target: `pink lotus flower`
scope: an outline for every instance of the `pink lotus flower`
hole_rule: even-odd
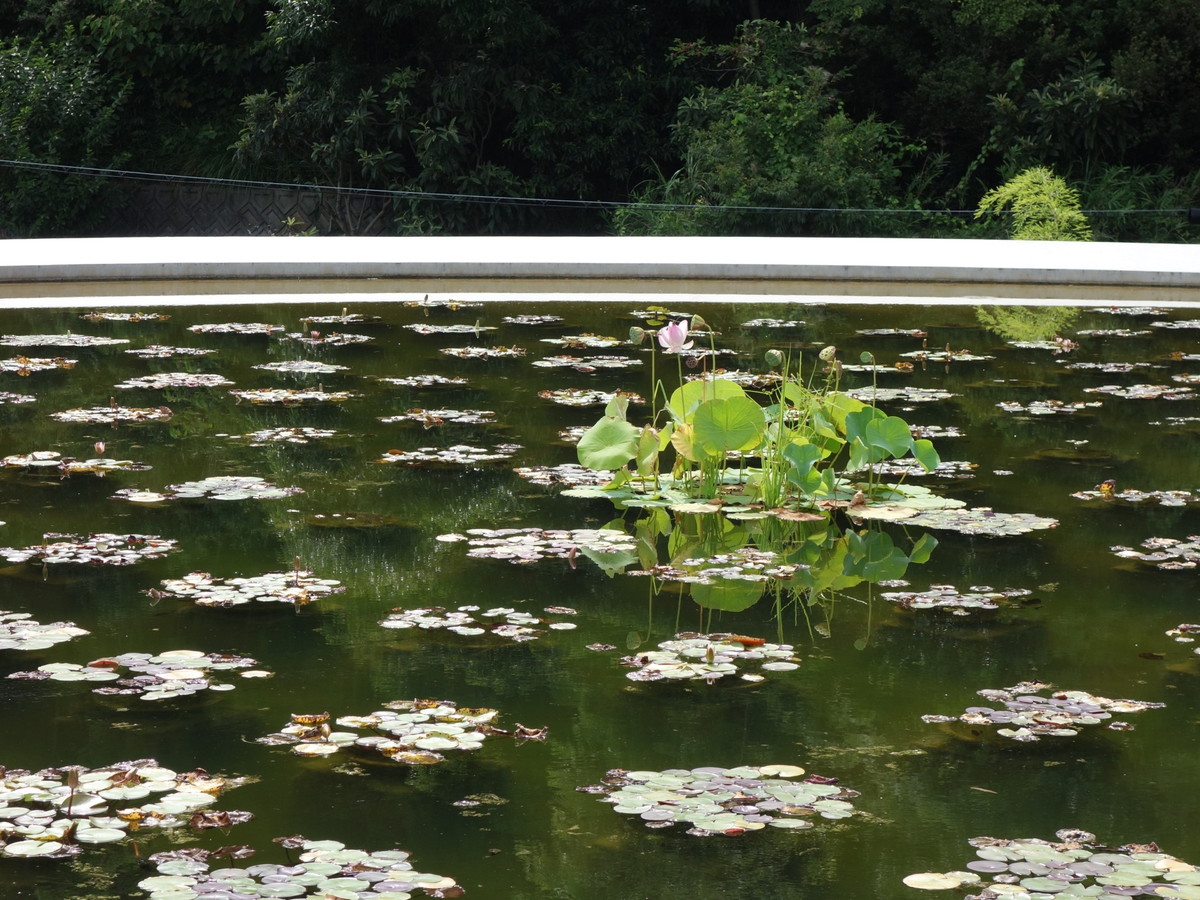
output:
[[[687,340],[688,334],[688,322],[682,321],[673,321],[657,332],[657,338],[660,345],[666,353],[678,353],[692,348],[694,342]]]

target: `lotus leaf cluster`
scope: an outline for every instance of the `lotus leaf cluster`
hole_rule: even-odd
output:
[[[614,472],[606,470],[594,470],[575,463],[569,463],[553,466],[515,467],[514,472],[527,481],[540,486],[602,486],[612,480]]]
[[[178,500],[207,499],[229,501],[252,499],[259,500],[280,499],[304,492],[302,488],[292,486],[280,487],[257,476],[213,476],[201,480],[168,485],[164,492],[149,491],[131,488],[118,490],[112,498],[138,503],[155,503]]]
[[[725,676],[738,676],[742,681],[763,682],[766,676],[756,672],[739,672],[739,666],[755,665],[761,672],[776,672],[793,671],[799,668],[800,659],[796,657],[793,645],[767,642],[763,639],[728,633],[699,634],[695,633],[680,633],[670,640],[660,642],[657,649],[623,657],[620,664],[634,670],[625,676],[635,682],[698,680],[711,683]]]
[[[227,386],[235,383],[218,374],[203,374],[176,372],[174,373],[160,373],[132,378],[113,386],[124,389],[148,389],[191,388],[204,387],[209,388]]]
[[[417,608],[413,609],[397,608],[390,610],[386,618],[378,623],[385,628],[399,630],[410,629],[443,630],[465,637],[471,637],[489,634],[517,642],[531,641],[541,636],[545,630],[573,630],[576,626],[573,622],[552,621],[536,615],[506,607],[484,609],[476,605],[462,605],[451,611],[441,607]],[[553,607],[557,614],[575,614],[574,610],[564,607]]]
[[[390,450],[377,461],[381,463],[430,468],[451,467],[474,467],[497,464],[510,460],[523,445],[513,443],[503,443],[490,448],[462,444],[454,445],[445,448],[423,447],[408,451]]]
[[[52,470],[61,475],[85,474],[89,473],[102,476],[114,471],[144,471],[152,469],[150,465],[129,460],[118,460],[106,458],[97,458],[81,460],[71,457],[65,457],[56,451],[35,451],[25,454],[13,454],[0,459],[0,466],[7,468],[19,468],[41,472]]]
[[[547,314],[524,314],[520,315],[503,317],[501,321],[505,324],[528,326],[538,326],[562,323],[564,319],[562,316]]]
[[[612,402],[617,397],[625,398],[630,404],[641,404],[646,401],[637,393],[624,391],[611,392],[581,388],[567,388],[565,389],[545,390],[537,392],[539,397],[561,405],[576,407],[606,405]]]
[[[323,439],[335,436],[338,432],[334,429],[325,429],[303,426],[283,427],[269,428],[241,435],[216,435],[220,437],[249,440],[251,446],[260,446],[273,443],[289,443],[306,444],[313,440]]]
[[[162,538],[156,535],[133,534],[95,533],[85,536],[47,532],[41,544],[20,548],[0,547],[0,557],[11,563],[27,562],[38,565],[122,566],[135,564],[144,560],[159,558],[178,549],[176,540]]]
[[[255,365],[251,368],[287,374],[309,375],[314,374],[334,374],[338,372],[346,371],[349,367],[310,360],[289,360]]]
[[[483,347],[469,346],[465,347],[443,348],[440,352],[444,355],[460,359],[511,359],[525,357],[526,349],[519,347],[511,347],[501,346],[489,348]]]
[[[338,580],[318,578],[313,572],[298,567],[290,571],[266,573],[251,577],[217,578],[206,572],[193,572],[181,578],[162,580],[160,589],[151,589],[144,592],[156,600],[168,597],[193,602],[196,606],[228,608],[255,603],[278,603],[295,607],[305,606],[330,595],[343,592],[345,588]]]
[[[349,391],[326,391],[322,389],[301,389],[263,388],[262,389],[234,390],[229,392],[240,401],[245,400],[257,405],[271,405],[294,406],[339,403],[360,397],[360,394]]]
[[[908,610],[940,610],[958,616],[966,616],[975,611],[1000,609],[1027,603],[1033,592],[1028,589],[1011,589],[994,590],[986,586],[973,587],[966,591],[960,591],[952,585],[935,584],[925,591],[886,591],[879,594],[883,599]]]
[[[592,374],[598,370],[605,369],[623,369],[642,365],[642,360],[623,356],[606,356],[578,357],[566,355],[545,357],[535,361],[531,364],[536,367],[547,368],[571,368],[583,374]]]
[[[99,682],[107,683],[93,689],[93,693],[108,697],[126,697],[149,701],[174,701],[206,691],[221,692],[233,690],[235,685],[217,680],[220,673],[237,672],[243,678],[270,677],[271,673],[257,668],[258,662],[252,658],[222,653],[204,653],[194,650],[171,650],[155,655],[138,651],[95,660],[84,665],[65,663],[50,663],[31,671],[21,671],[7,675],[9,679]]]
[[[438,325],[422,323],[412,323],[402,327],[421,335],[444,334],[473,334],[477,335],[482,332],[488,332],[497,330],[496,326],[491,326],[460,324]]]
[[[52,346],[75,347],[107,346],[131,343],[128,339],[123,339],[67,333],[68,334],[0,335],[0,346],[13,346],[17,347],[32,346]]]
[[[1056,415],[1068,415],[1089,408],[1097,408],[1103,405],[1102,401],[1064,401],[1052,399],[1048,400],[1036,400],[1025,403],[1017,401],[1003,401],[995,404],[997,408],[1010,412],[1039,416]]]
[[[203,768],[181,773],[161,766],[153,759],[141,759],[90,769],[78,765],[32,771],[21,769],[0,769],[0,857],[62,858],[77,855],[88,845],[114,843],[146,829],[174,829],[216,818],[231,825],[252,818],[247,812],[205,812],[224,790],[240,786],[245,780],[210,775]]]
[[[0,392],[0,405],[17,405],[35,402],[36,396],[12,392]]]
[[[48,649],[56,644],[91,633],[69,621],[42,624],[34,620],[31,614],[0,610],[0,651],[8,650],[33,651]]]
[[[458,707],[453,701],[418,699],[388,702],[383,709],[364,715],[349,715],[336,718],[336,726],[364,732],[336,731],[329,725],[329,713],[292,715],[291,721],[278,732],[257,739],[258,743],[269,745],[289,745],[295,755],[309,757],[330,756],[342,750],[349,750],[372,756],[378,755],[403,765],[430,765],[444,761],[446,751],[477,751],[488,736],[495,734],[521,737],[524,731],[538,737],[544,736],[544,730],[523,729],[519,724],[514,732],[498,729],[489,724],[499,715],[496,709]]]
[[[185,857],[178,852],[153,855],[159,874],[145,878],[137,884],[153,900],[183,900],[188,897],[209,900],[240,900],[244,898],[311,898],[315,900],[408,900],[419,892],[429,898],[457,898],[466,892],[453,878],[416,870],[409,861],[410,854],[404,850],[366,851],[350,849],[338,841],[313,841],[298,837],[278,840],[301,851],[298,865],[259,864],[244,868],[228,867],[211,870],[208,862],[190,853]]]
[[[352,333],[331,332],[323,334],[316,331],[306,333],[296,332],[284,334],[285,339],[311,346],[345,346],[366,344],[375,340],[372,336]]]
[[[739,835],[768,827],[792,830],[812,828],[814,818],[843,819],[855,814],[851,802],[859,793],[839,785],[837,779],[813,774],[801,781],[790,780],[806,774],[804,769],[789,764],[727,768],[709,767],[647,771],[608,770],[602,784],[579,789],[587,793],[605,793],[604,802],[612,803],[617,812],[639,818],[650,829],[690,823],[687,833],[694,836]]]
[[[242,323],[231,322],[227,323],[206,323],[189,326],[188,331],[199,334],[229,334],[252,335],[268,335],[283,332],[285,326],[263,323]]]
[[[1200,562],[1200,535],[1190,535],[1184,540],[1167,537],[1152,537],[1142,542],[1145,552],[1121,545],[1115,545],[1110,548],[1118,557],[1137,560],[1164,570],[1194,570]]]
[[[129,322],[133,323],[152,322],[161,322],[169,320],[171,316],[167,314],[139,312],[121,313],[106,311],[93,311],[79,315],[84,321],[105,322]]]
[[[410,422],[420,424],[426,429],[449,424],[456,425],[478,425],[495,424],[495,412],[490,410],[468,409],[463,410],[444,408],[434,409],[414,408],[400,415],[378,418],[382,422],[388,424]]]
[[[132,424],[150,422],[166,422],[172,418],[173,412],[167,406],[151,407],[125,407],[114,404],[105,407],[79,408],[54,413],[50,416],[57,421],[78,424]]]
[[[207,355],[215,353],[215,349],[186,347],[176,347],[164,345],[149,345],[142,348],[128,349],[123,352],[143,358],[171,358],[177,356],[196,356]]]
[[[20,376],[27,376],[34,372],[50,371],[59,369],[68,370],[74,368],[78,360],[62,358],[32,358],[21,356],[0,361],[0,372],[14,373]]]
[[[1093,393],[1100,393],[1124,399],[1155,399],[1176,400],[1191,399],[1194,395],[1192,388],[1185,386],[1180,386],[1145,384],[1138,384],[1130,386],[1106,385],[1090,388],[1083,388],[1084,392]]]
[[[1009,839],[981,836],[967,841],[976,851],[976,857],[965,864],[965,871],[913,873],[902,880],[907,886],[924,890],[946,890],[965,886],[974,892],[966,900],[994,900],[1005,897],[1047,900],[1054,897],[1063,898],[1132,896],[1136,895],[1195,900],[1200,897],[1200,868],[1160,851],[1156,844],[1127,844],[1115,847],[1098,843],[1095,835],[1078,829],[1059,829],[1056,842],[1035,838]]]
[[[920,512],[917,516],[907,518],[906,524],[936,529],[956,531],[964,534],[994,536],[1012,536],[1057,527],[1057,519],[1026,513],[999,513],[988,507],[933,509]]]
[[[624,532],[613,529],[541,529],[532,528],[470,529],[464,534],[452,533],[439,535],[437,539],[444,542],[465,542],[469,543],[468,557],[505,560],[515,564],[529,564],[548,558],[568,559],[573,561],[577,553],[606,555],[632,553],[636,552],[636,539]]]
[[[1034,742],[1046,737],[1073,737],[1086,728],[1101,728],[1121,731],[1132,730],[1133,726],[1126,722],[1112,719],[1114,713],[1123,715],[1164,707],[1164,703],[1123,699],[1113,699],[1075,690],[1056,690],[1049,684],[1031,681],[1000,689],[984,689],[976,692],[993,705],[969,707],[960,716],[924,715],[921,720],[930,723],[944,723],[959,722],[973,729],[989,729],[998,736],[1020,742]]]
[[[379,377],[374,380],[400,387],[421,388],[463,387],[470,383],[466,377],[458,376],[447,376],[435,374],[424,374],[404,377]]]

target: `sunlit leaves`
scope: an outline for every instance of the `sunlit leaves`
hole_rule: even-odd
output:
[[[385,619],[379,623],[382,627],[394,630],[417,629],[428,631],[444,631],[464,637],[491,635],[516,642],[523,642],[537,639],[547,630],[573,630],[575,623],[558,620],[551,620],[526,612],[506,607],[483,608],[475,605],[463,605],[451,611],[441,607],[413,608],[397,608],[390,611]],[[560,613],[568,608],[559,607]]]
[[[727,676],[735,676],[744,681],[759,682],[765,679],[764,673],[792,671],[799,668],[799,660],[792,645],[766,642],[762,639],[726,633],[708,634],[683,633],[658,644],[657,649],[637,653],[623,658],[621,664],[632,669],[625,677],[636,682],[680,681],[691,680],[712,682]]]
[[[15,650],[27,652],[47,649],[56,644],[89,634],[87,630],[80,628],[72,622],[58,622],[43,624],[34,620],[31,614],[0,610],[0,651]]]
[[[178,388],[211,388],[232,385],[234,382],[220,375],[213,374],[177,373],[160,373],[132,378],[114,385],[114,387],[121,389],[157,389]]]
[[[561,529],[509,528],[495,529],[478,528],[467,530],[465,534],[445,534],[437,536],[440,542],[468,542],[468,557],[505,560],[515,564],[529,564],[548,558],[565,559],[573,562],[577,553],[594,554],[600,557],[615,556],[620,558],[636,550],[635,539],[624,532],[612,529]],[[629,562],[637,561],[634,554]]]
[[[251,577],[241,576],[218,578],[206,572],[193,572],[181,578],[163,580],[160,588],[144,591],[157,602],[166,597],[190,602],[198,606],[218,608],[231,608],[256,603],[274,603],[296,607],[304,607],[318,600],[345,591],[344,586],[336,579],[320,578],[310,571],[298,567],[289,571],[271,572]]]
[[[138,503],[155,503],[168,501],[204,499],[231,501],[251,499],[260,500],[282,499],[304,491],[297,486],[281,487],[256,476],[214,476],[197,481],[168,485],[163,492],[147,491],[133,488],[123,489],[114,494],[113,498]]]
[[[443,448],[431,447],[423,447],[408,451],[390,450],[376,461],[386,464],[395,464],[413,467],[440,468],[477,468],[509,461],[522,447],[518,444],[506,443],[488,447],[482,447],[460,444]]]
[[[0,548],[0,557],[12,563],[27,562],[43,565],[124,566],[164,556],[178,549],[177,540],[161,538],[157,535],[94,533],[87,536],[47,533],[43,543],[22,548],[6,547]]]
[[[257,405],[270,405],[293,406],[346,402],[351,399],[360,398],[361,394],[349,391],[326,391],[322,389],[303,389],[263,388],[262,389],[232,390],[228,392],[240,401],[244,400]]]
[[[1152,537],[1142,542],[1143,552],[1127,546],[1115,545],[1110,548],[1119,558],[1132,559],[1165,570],[1194,570],[1200,562],[1200,535],[1191,535],[1184,539],[1165,537]]]

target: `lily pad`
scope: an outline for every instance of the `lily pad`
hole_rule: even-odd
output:
[[[628,345],[629,341],[610,336],[585,333],[574,335],[570,335],[554,338],[542,338],[542,342],[561,346],[571,349],[606,349],[619,346]]]
[[[979,611],[991,611],[1023,605],[1027,603],[1033,592],[1028,589],[1010,589],[994,590],[989,587],[974,587],[963,592],[952,585],[935,584],[925,591],[887,591],[880,594],[883,599],[909,610],[934,610],[945,611],[957,616],[966,616]]]
[[[611,471],[590,469],[574,462],[555,466],[518,467],[513,470],[520,477],[531,483],[542,486],[599,486],[609,483],[615,474]]]
[[[0,547],[0,557],[12,563],[28,562],[37,565],[123,566],[161,557],[178,549],[177,540],[160,538],[156,535],[96,533],[87,536],[53,533],[47,533],[41,544],[22,548]]]
[[[630,555],[629,562],[636,560],[636,538],[621,531],[610,529],[572,529],[505,528],[499,529],[475,528],[461,534],[454,533],[439,535],[437,540],[448,543],[465,542],[469,544],[468,557],[504,560],[514,564],[530,564],[549,558],[574,560],[577,553],[608,555]]]
[[[390,450],[376,462],[388,464],[397,464],[414,467],[438,468],[477,467],[505,462],[511,459],[523,445],[506,443],[489,448],[461,444],[443,448],[423,447],[408,451]]]
[[[205,323],[189,326],[188,331],[199,334],[228,334],[251,335],[268,335],[283,332],[285,326],[263,323],[243,323],[230,322],[226,323]]]
[[[73,369],[78,360],[62,358],[32,358],[19,356],[4,360],[0,360],[0,372],[13,373],[22,376],[27,376],[34,372]]]
[[[79,315],[82,320],[96,322],[123,322],[130,323],[161,322],[169,320],[172,316],[162,313],[128,312],[93,311]]]
[[[1185,319],[1181,320],[1161,320],[1151,321],[1149,325],[1156,328],[1169,329],[1200,329],[1200,319]]]
[[[0,392],[0,405],[19,405],[36,402],[36,396],[12,392]]]
[[[127,389],[197,388],[201,387],[210,388],[232,385],[234,382],[220,375],[214,374],[205,374],[183,373],[160,373],[132,378],[114,385],[116,388]]]
[[[999,513],[987,507],[928,510],[906,520],[906,524],[936,529],[957,531],[964,534],[994,536],[1009,536],[1028,533],[1032,531],[1057,527],[1059,520],[1023,513]]]
[[[228,501],[250,499],[262,500],[279,499],[305,492],[300,487],[279,487],[257,476],[214,476],[197,481],[168,485],[164,492],[150,492],[137,489],[123,489],[112,495],[114,499],[121,499],[133,502],[159,502],[175,500],[208,499]]]
[[[334,429],[324,429],[302,426],[282,427],[265,429],[241,435],[216,434],[216,436],[232,439],[249,441],[251,446],[260,446],[277,443],[286,443],[305,444],[314,440],[327,439],[340,433]]]
[[[570,630],[575,627],[574,623],[548,619],[522,611],[501,607],[486,609],[476,605],[464,605],[451,610],[441,607],[411,608],[395,608],[379,623],[382,627],[395,630],[415,629],[430,630],[441,630],[466,637],[472,637],[487,634],[517,642],[532,641],[543,635],[546,629],[557,630]],[[559,614],[565,610],[573,614],[574,610],[558,607]]]
[[[462,301],[451,298],[430,298],[427,293],[422,300],[405,301],[403,306],[427,309],[444,309],[452,311],[482,307],[483,303],[474,301]]]
[[[1102,401],[1063,401],[1052,399],[1048,400],[1036,400],[1025,403],[1017,401],[1004,401],[994,404],[999,408],[1007,412],[1021,413],[1034,416],[1063,415],[1073,414],[1081,410],[1092,408],[1098,408],[1103,405]]]
[[[447,425],[486,425],[495,423],[495,412],[490,410],[466,409],[462,410],[442,408],[434,409],[415,408],[399,415],[378,418],[385,424],[402,423],[417,423],[427,429]]]
[[[1139,368],[1162,368],[1159,366],[1144,362],[1119,362],[1115,361],[1105,362],[1072,362],[1068,363],[1064,360],[1058,360],[1065,370],[1072,371],[1097,371],[1116,374],[1127,373]]]
[[[0,336],[0,346],[12,346],[17,347],[38,346],[86,347],[99,346],[110,346],[130,343],[129,339],[124,339],[67,333],[63,334],[5,335]]]
[[[15,650],[26,652],[47,649],[56,644],[91,633],[72,622],[63,621],[44,624],[35,621],[30,613],[22,613],[0,610],[0,651]]]
[[[78,408],[50,414],[50,417],[60,422],[80,424],[134,424],[150,422],[166,422],[172,418],[173,412],[165,406],[143,408],[118,406],[114,403],[106,407]]]
[[[289,360],[255,365],[251,368],[285,374],[309,375],[318,374],[334,374],[340,372],[347,371],[348,367],[310,360]]]
[[[1090,388],[1083,388],[1084,392],[1093,393],[1100,393],[1125,399],[1155,399],[1176,400],[1191,399],[1194,395],[1191,387],[1183,386],[1159,385],[1148,384],[1138,384],[1130,386],[1106,385]]]
[[[773,372],[755,373],[746,371],[719,369],[709,372],[686,375],[686,381],[728,381],[753,390],[767,390],[778,386],[783,380],[782,376]]]
[[[344,309],[341,314],[333,315],[305,316],[299,321],[306,326],[315,324],[324,325],[334,324],[343,325],[374,325],[384,323],[383,317],[356,313],[350,313]]]
[[[1109,548],[1120,558],[1131,559],[1166,570],[1194,570],[1200,562],[1200,535],[1191,535],[1184,540],[1166,537],[1153,537],[1141,542],[1146,551],[1139,551],[1127,546],[1116,545]]]
[[[1130,488],[1118,490],[1115,481],[1110,480],[1098,485],[1093,489],[1074,492],[1069,496],[1082,500],[1099,500],[1104,502],[1135,505],[1156,505],[1170,507],[1180,507],[1200,503],[1200,491],[1182,490],[1154,490],[1146,491]]]
[[[557,404],[574,407],[597,406],[605,406],[618,396],[626,398],[630,404],[644,404],[644,400],[640,395],[632,392],[622,391],[609,392],[605,391],[580,388],[568,388],[562,389],[538,391],[538,396]]]
[[[526,353],[525,348],[500,346],[491,348],[469,346],[465,347],[442,348],[440,352],[444,355],[460,359],[481,359],[485,360],[498,359],[511,359],[524,357]]]
[[[590,374],[603,369],[623,369],[643,365],[643,360],[622,356],[606,356],[578,357],[566,355],[543,357],[533,362],[533,366],[543,368],[571,368],[583,374]]]
[[[807,322],[800,320],[788,320],[768,317],[752,319],[741,323],[743,327],[756,328],[776,329],[780,330],[787,329],[795,329],[805,327]]]
[[[813,774],[800,781],[771,776],[766,773],[804,772],[799,767],[741,766],[734,768],[708,767],[648,771],[608,770],[601,784],[578,788],[581,792],[604,794],[603,801],[612,804],[617,812],[636,817],[650,829],[690,823],[687,833],[694,836],[737,836],[769,826],[787,829],[811,828],[817,818],[842,819],[855,814],[851,802],[859,792],[840,786],[837,779]]]
[[[314,347],[360,345],[375,341],[374,337],[367,335],[351,333],[308,331],[310,332],[295,332],[287,333],[283,337],[288,340]]]
[[[456,376],[447,376],[435,374],[424,374],[404,377],[377,377],[373,379],[379,382],[401,387],[419,388],[423,389],[432,388],[461,387],[466,386],[471,382],[466,377]]]
[[[943,401],[961,395],[938,388],[904,387],[900,388],[870,387],[846,390],[846,394],[862,402],[870,404],[877,402],[929,403]]]
[[[620,664],[634,670],[625,676],[635,682],[681,681],[705,681],[710,683],[726,676],[738,676],[740,680],[758,682],[765,679],[763,672],[791,671],[799,668],[800,659],[796,657],[793,645],[767,642],[763,639],[727,633],[700,634],[694,633],[680,633],[670,640],[660,642],[657,649],[623,657]],[[759,671],[744,671],[753,667]]]
[[[497,331],[497,326],[491,326],[460,324],[449,324],[441,325],[422,323],[406,324],[402,327],[421,335],[444,334],[473,334],[477,336],[483,332]]]
[[[557,324],[565,321],[562,316],[547,314],[521,314],[523,315],[507,316],[500,319],[504,324],[528,326],[539,326]]]
[[[71,457],[64,457],[56,451],[34,451],[26,454],[15,454],[0,459],[0,466],[7,468],[21,468],[32,474],[43,474],[52,472],[62,476],[80,474],[94,474],[102,477],[112,472],[121,471],[144,471],[152,469],[150,465],[130,460],[120,460],[101,458],[81,460]]]
[[[917,362],[926,363],[932,363],[973,362],[994,360],[995,356],[973,354],[968,349],[953,350],[948,348],[940,351],[922,350],[901,353],[901,357],[911,359]]]
[[[1076,336],[1091,337],[1100,337],[1107,338],[1111,337],[1120,338],[1137,337],[1147,335],[1153,333],[1147,329],[1138,329],[1116,328],[1114,329],[1081,329],[1076,332]]]
[[[341,582],[334,579],[319,578],[313,572],[297,567],[290,571],[271,572],[251,577],[217,578],[206,572],[193,572],[180,578],[163,580],[160,588],[144,591],[156,601],[168,597],[191,602],[200,607],[229,608],[255,603],[273,603],[301,607],[345,590]]]
[[[349,391],[326,391],[322,389],[302,389],[264,388],[263,389],[233,390],[228,392],[240,401],[245,400],[257,405],[271,405],[294,406],[344,402],[361,397],[361,394]]]
[[[1063,691],[1041,682],[1024,682],[1002,689],[986,689],[977,691],[990,705],[970,707],[960,716],[928,715],[922,717],[923,721],[934,723],[959,722],[972,728],[987,729],[998,736],[1020,742],[1034,742],[1047,737],[1071,737],[1088,728],[1104,728],[1112,730],[1131,730],[1132,726],[1122,721],[1113,720],[1113,713],[1126,714],[1164,707],[1164,703],[1123,699],[1112,699],[1077,690]]]
[[[802,564],[783,563],[780,559],[781,555],[775,551],[748,546],[736,550],[707,557],[686,558],[671,564],[665,564],[629,573],[636,575],[651,575],[659,580],[700,585],[710,585],[722,581],[739,581],[765,583],[774,580],[790,580],[799,569],[808,568]]]
[[[199,356],[212,354],[218,351],[206,348],[178,347],[164,345],[149,345],[143,348],[127,349],[123,352],[143,358],[172,358],[178,356]]]

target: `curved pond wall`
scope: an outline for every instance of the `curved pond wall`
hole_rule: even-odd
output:
[[[140,304],[155,296],[176,304],[220,294],[224,303],[243,295],[280,300],[316,293],[355,293],[354,299],[392,299],[395,292],[468,292],[512,299],[528,296],[641,294],[773,297],[874,298],[933,297],[969,302],[1000,298],[1017,303],[1142,301],[1152,292],[1156,304],[1189,305],[1200,301],[1200,245],[1183,245],[914,239],[591,237],[305,237],[142,238],[16,240],[0,242],[0,302],[10,306],[101,296],[116,304],[125,296]]]

